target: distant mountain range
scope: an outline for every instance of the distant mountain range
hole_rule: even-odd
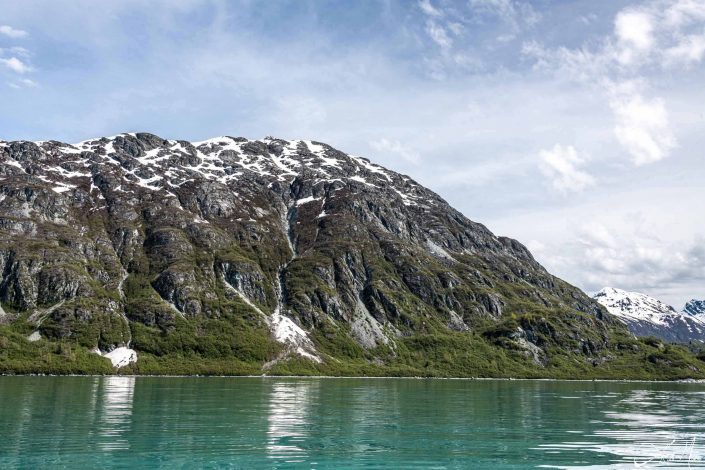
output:
[[[594,299],[604,306],[612,314],[618,317],[636,336],[655,336],[670,342],[676,342],[705,341],[705,301],[699,300],[690,300],[680,313],[675,308],[657,299],[641,293],[627,291],[610,287],[606,287],[594,295]]]

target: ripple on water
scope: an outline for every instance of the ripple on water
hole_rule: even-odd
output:
[[[590,441],[567,441],[540,445],[538,449],[548,453],[568,449],[586,454],[588,462],[580,465],[553,465],[545,467],[557,468],[705,468],[705,416],[703,392],[695,391],[659,391],[638,389],[630,391],[618,400],[607,403],[602,413],[604,419],[591,421],[596,427],[588,436]],[[589,465],[590,454],[611,455],[609,464]],[[604,398],[603,394],[592,398]]]
[[[0,468],[194,468],[486,468],[490,469],[559,468],[608,468],[703,467],[705,432],[705,391],[703,385],[588,382],[249,378],[1,377],[0,382],[0,424],[3,430],[3,444],[0,448]]]

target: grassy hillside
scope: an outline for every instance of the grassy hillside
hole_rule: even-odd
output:
[[[137,364],[114,370],[108,360],[90,352],[87,347],[64,341],[41,340],[33,342],[26,340],[32,328],[22,321],[0,327],[0,374],[138,374],[161,375],[288,375],[462,377],[593,379],[673,380],[690,378],[705,379],[705,354],[698,355],[679,345],[670,345],[653,338],[636,339],[613,331],[613,342],[599,359],[586,360],[585,355],[551,347],[545,364],[539,364],[522,349],[513,347],[509,341],[497,339],[496,326],[481,332],[418,334],[401,339],[394,349],[366,351],[353,344],[330,343],[336,347],[321,365],[298,358],[289,358],[263,368],[267,362],[277,357],[276,344],[264,340],[261,332],[243,330],[241,335],[232,335],[221,319],[217,322],[195,326],[184,322],[167,334],[145,331],[145,326],[132,322],[134,342],[142,347]],[[200,336],[193,336],[194,329],[201,330]]]

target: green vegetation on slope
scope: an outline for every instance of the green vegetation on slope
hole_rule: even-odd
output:
[[[20,322],[0,327],[0,373],[81,374],[220,375],[295,375],[465,377],[591,379],[672,380],[690,378],[705,378],[705,356],[692,354],[683,346],[666,344],[655,338],[636,339],[613,331],[613,342],[600,357],[589,360],[583,354],[558,348],[549,349],[549,356],[545,365],[538,364],[523,350],[495,340],[496,328],[489,328],[484,332],[455,332],[412,335],[398,340],[395,348],[383,347],[370,351],[334,339],[326,344],[339,348],[334,358],[324,355],[327,359],[323,364],[316,364],[298,357],[287,357],[264,369],[262,365],[278,356],[277,344],[268,340],[266,330],[247,329],[234,318],[191,323],[181,319],[169,334],[155,331],[139,323],[131,322],[135,348],[139,349],[139,362],[114,372],[108,360],[92,353],[85,347],[63,341],[40,340],[32,343],[26,339],[29,332],[26,324]]]

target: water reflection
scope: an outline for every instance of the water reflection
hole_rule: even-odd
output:
[[[607,410],[602,411],[603,419],[593,420],[594,431],[584,436],[582,440],[543,445],[539,447],[547,452],[556,453],[602,454],[611,456],[609,465],[595,465],[561,466],[552,468],[608,468],[612,469],[633,468],[705,468],[705,429],[703,425],[705,414],[703,407],[705,395],[703,392],[678,392],[643,390],[634,390],[616,402],[612,402]]]
[[[494,381],[244,378],[0,377],[0,426],[3,430],[0,451],[0,469],[11,468],[419,468],[516,470],[540,466],[552,468],[703,468],[705,439],[705,386],[701,384],[665,384],[523,381]]]
[[[296,381],[285,381],[272,383],[268,406],[267,427],[267,439],[266,448],[268,458],[277,459],[290,463],[303,462],[308,454],[303,446],[311,430],[310,411],[314,381],[298,380]]]
[[[101,385],[102,393],[101,412],[98,426],[98,434],[100,438],[99,445],[101,450],[109,451],[129,449],[129,442],[126,436],[131,424],[135,381],[135,377],[123,377],[113,376],[101,378]]]

